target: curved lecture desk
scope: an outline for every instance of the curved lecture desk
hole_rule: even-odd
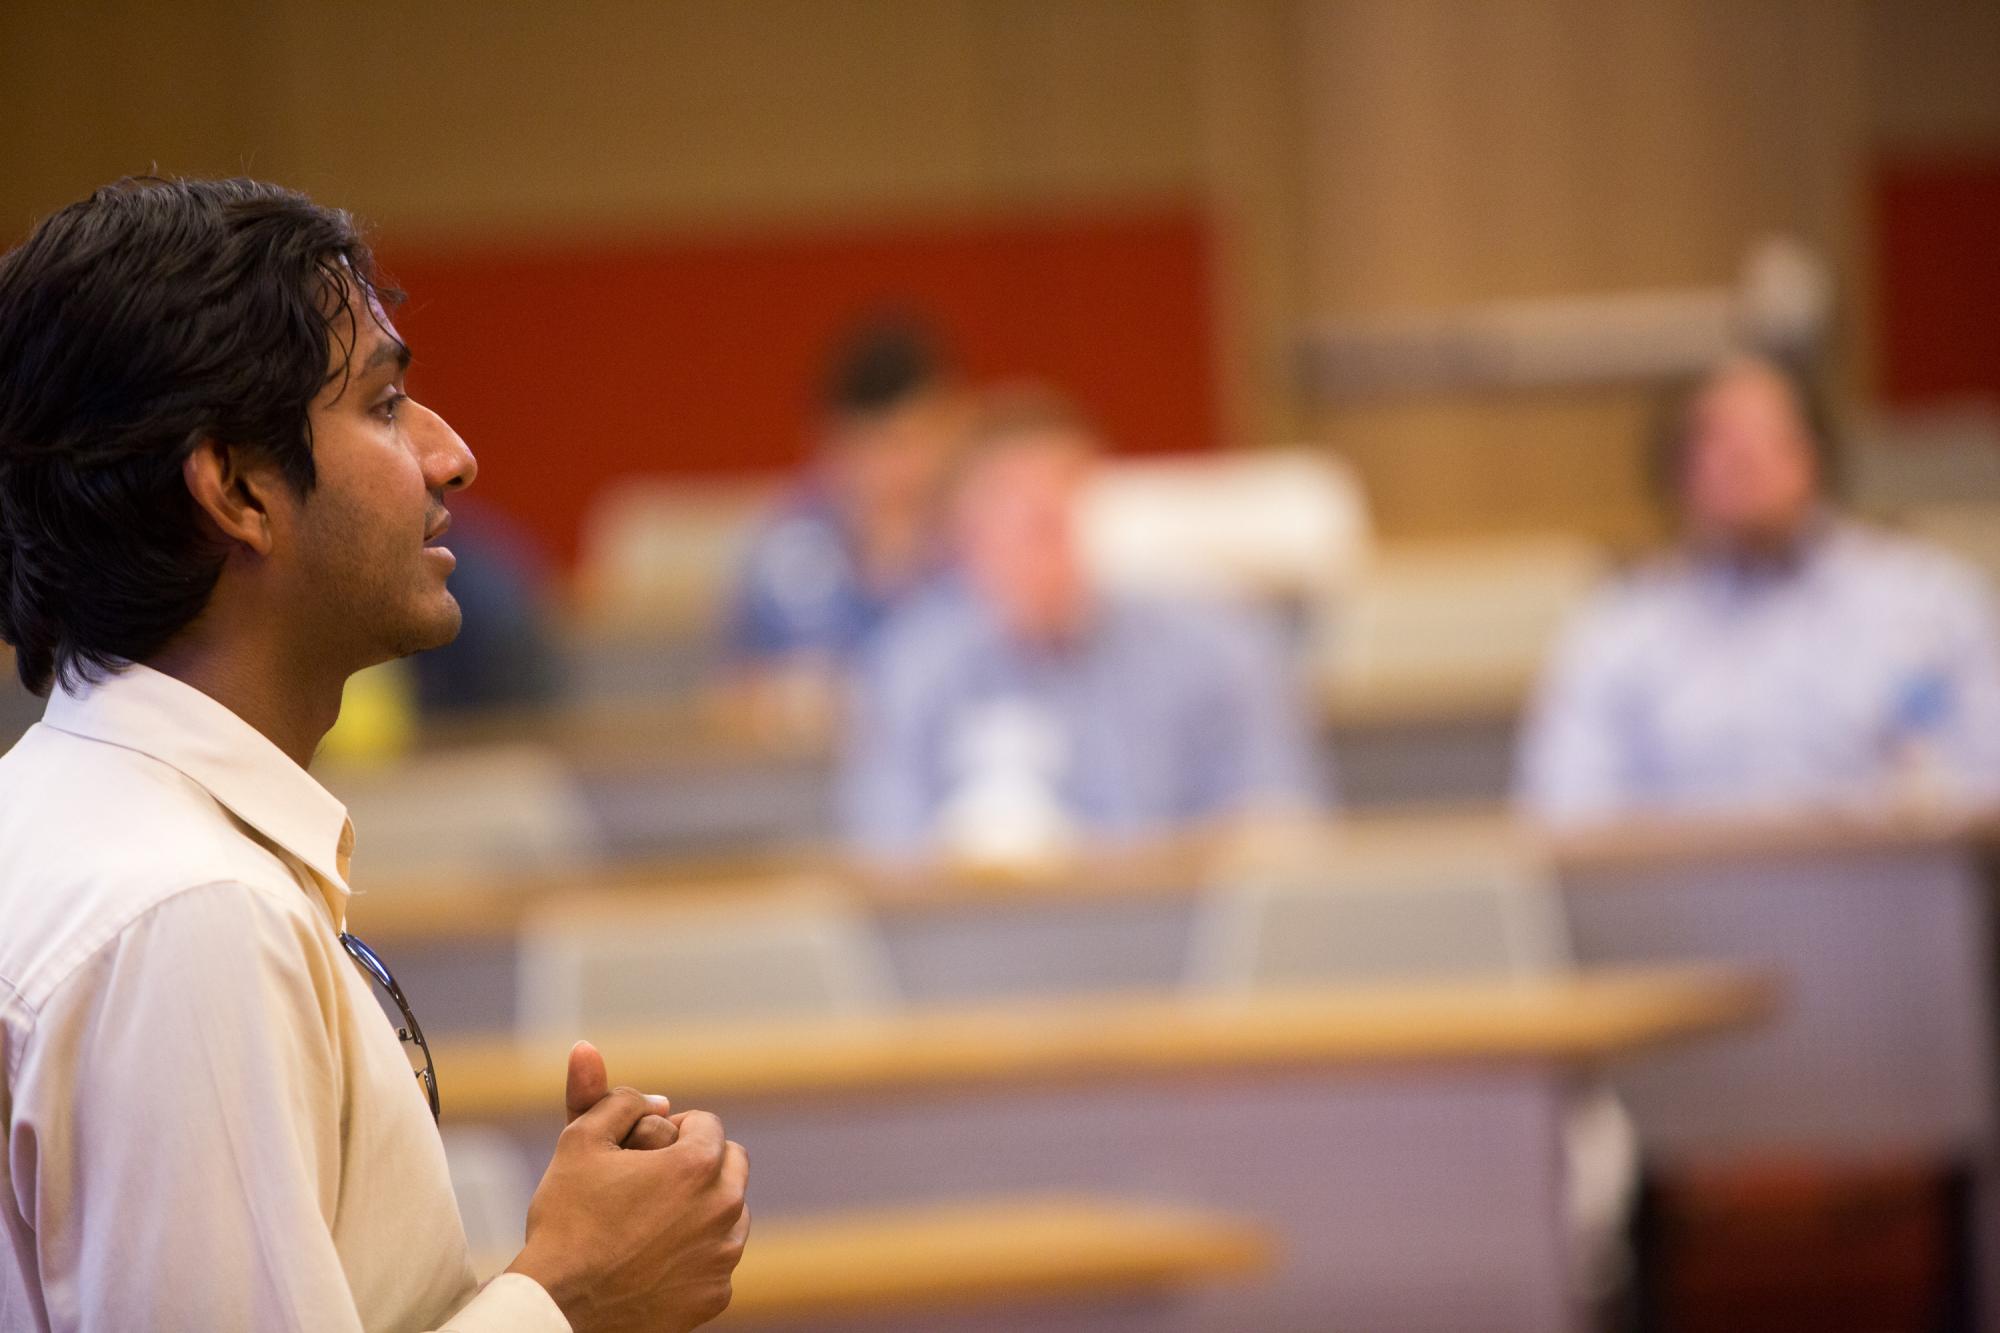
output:
[[[395,955],[487,955],[490,1000],[506,1009],[513,931],[535,906],[559,902],[566,913],[611,915],[802,878],[845,885],[879,922],[901,991],[912,1003],[949,1003],[1078,991],[1172,988],[1184,974],[1202,889],[1269,865],[1393,863],[1403,851],[1540,858],[1559,884],[1580,965],[1722,963],[1775,971],[1788,989],[1785,1018],[1756,1037],[1651,1063],[1623,1088],[1654,1155],[1785,1152],[1921,1155],[1962,1160],[1987,1152],[1994,1140],[1993,930],[1990,899],[2000,855],[2000,818],[1654,823],[1544,840],[1491,815],[1369,816],[1278,839],[1203,839],[1097,855],[1034,875],[938,873],[896,879],[858,873],[810,852],[727,862],[624,865],[584,875],[533,875],[380,886],[354,900],[354,928]]]
[[[1993,895],[2000,858],[2000,818],[1981,815],[1924,819],[1800,819],[1758,823],[1634,825],[1566,838],[1551,845],[1578,957],[1588,964],[1648,964],[1694,958],[1777,969],[1786,986],[1786,1015],[1752,1042],[1705,1053],[1689,1052],[1632,1073],[1626,1088],[1651,1151],[1660,1156],[1721,1151],[1923,1156],[1977,1166],[1995,1147]]]
[[[1651,1159],[1666,1162],[1773,1154],[1835,1159],[1923,1159],[1970,1169],[1981,1234],[1983,1297],[2000,1327],[2000,1169],[1995,1169],[1993,887],[2000,882],[2000,816],[1910,819],[1827,816],[1770,821],[1636,823],[1558,839],[1539,838],[1492,814],[1356,818],[1270,854],[1330,864],[1450,845],[1543,859],[1561,886],[1576,955],[1585,967],[1706,963],[1765,969],[1785,986],[1783,1013],[1757,1031],[1627,1064],[1615,1076]],[[848,874],[851,889],[875,909],[905,994],[915,1002],[950,1003],[1086,989],[1170,987],[1182,974],[1200,889],[1256,861],[1245,846],[1195,839],[1025,876],[942,874],[896,881]],[[531,903],[558,898],[574,911],[619,911],[686,891],[827,872],[828,860],[806,853],[708,865],[632,865],[589,876],[550,876],[383,887],[355,902],[356,930],[383,935],[390,949],[485,960],[480,1013],[510,1004],[512,931]]]
[[[1625,1071],[1617,1081],[1653,1161],[1788,1154],[1820,1161],[1919,1161],[1954,1170],[1970,1185],[1959,1221],[1967,1247],[1956,1278],[1986,1327],[2000,1327],[2000,1155],[1996,1155],[1994,890],[2000,881],[2000,821],[1989,814],[1938,818],[1819,818],[1760,823],[1635,826],[1570,838],[1552,846],[1577,955],[1592,964],[1642,964],[1696,958],[1771,968],[1784,980],[1786,1003],[1781,1019],[1742,1041],[1674,1053]]]
[[[1128,995],[931,1009],[872,1018],[596,1035],[617,1080],[668,1092],[681,1105],[714,1108],[753,1153],[753,1205],[772,1222],[837,1210],[1053,1191],[1168,1202],[1260,1221],[1280,1240],[1280,1262],[1264,1282],[1200,1290],[1128,1327],[1168,1330],[1331,1327],[1542,1332],[1581,1327],[1565,1194],[1569,1166],[1560,1145],[1570,1094],[1591,1071],[1758,1022],[1774,1010],[1773,985],[1741,970],[1654,969],[1583,973],[1566,979],[1300,991],[1231,999]],[[509,1125],[542,1154],[559,1120],[564,1043],[462,1037],[436,1042],[447,1116]]]

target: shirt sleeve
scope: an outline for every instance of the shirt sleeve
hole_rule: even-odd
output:
[[[487,1285],[436,1333],[571,1333],[571,1327],[548,1292],[532,1278],[516,1273],[502,1273]]]
[[[363,1326],[331,1234],[343,1171],[341,1062],[333,959],[311,922],[241,883],[215,883],[179,892],[129,924],[80,965],[38,1014],[14,1078],[10,1142],[21,1206],[36,1235],[44,1299],[57,1330],[146,1327],[361,1333]],[[568,1329],[546,1294],[527,1279],[487,1288],[447,1326],[464,1333]]]
[[[919,854],[931,840],[939,795],[929,773],[924,718],[935,703],[910,667],[924,645],[912,635],[892,632],[865,654],[852,682],[839,785],[842,825],[851,844],[865,853],[890,859]]]
[[[1208,723],[1208,740],[1200,747],[1210,760],[1200,766],[1197,817],[1316,809],[1327,800],[1329,786],[1316,743],[1315,715],[1288,660],[1281,633],[1266,620],[1246,613],[1220,620],[1219,667]]]
[[[1943,667],[1949,678],[1949,693],[1955,708],[1940,742],[1941,756],[1963,797],[1976,803],[2000,799],[2000,623],[1991,586],[1968,573],[1962,587],[1955,587],[1944,616],[1945,659]]]
[[[768,523],[753,535],[738,569],[727,618],[726,639],[730,655],[738,666],[771,664],[793,656],[838,655],[859,632],[850,559],[837,528],[826,517],[810,513],[790,513]]]
[[[754,536],[735,575],[725,625],[725,644],[730,657],[739,664],[765,661],[782,655],[793,645],[770,582],[769,533],[761,531]]]

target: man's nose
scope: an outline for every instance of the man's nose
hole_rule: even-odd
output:
[[[420,462],[428,489],[436,490],[459,490],[471,485],[476,478],[478,467],[476,459],[465,442],[440,415],[426,407],[416,403],[415,410],[419,418],[414,435],[419,444]]]

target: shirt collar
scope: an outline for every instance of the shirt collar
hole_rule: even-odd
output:
[[[1732,601],[1800,583],[1819,569],[1846,532],[1846,523],[1822,506],[1808,517],[1795,540],[1784,551],[1754,557],[1694,548],[1689,551],[1689,567],[1700,583],[1721,599]]]
[[[337,926],[344,920],[353,834],[345,807],[270,740],[221,703],[188,684],[143,665],[131,665],[95,682],[53,692],[42,722],[55,730],[133,750],[168,764],[198,784],[240,820],[316,873]]]

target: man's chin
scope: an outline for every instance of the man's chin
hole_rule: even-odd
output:
[[[404,657],[446,646],[457,638],[462,628],[463,614],[455,598],[446,592],[441,606],[430,609],[428,613],[410,626],[409,632],[402,639],[396,657]]]

